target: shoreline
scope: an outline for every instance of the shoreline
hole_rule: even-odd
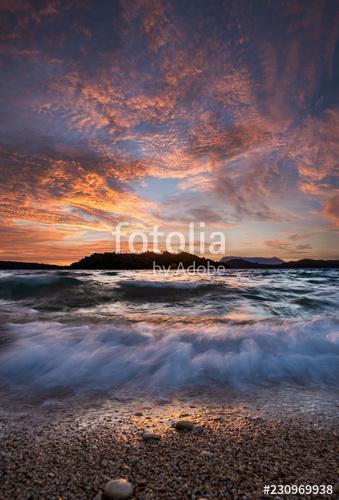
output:
[[[147,399],[145,395],[128,397],[118,393],[89,399],[74,397],[21,400],[3,398],[0,410],[1,438],[0,495],[1,499],[99,499],[108,480],[122,477],[130,481],[134,488],[134,499],[262,498],[264,484],[330,484],[337,488],[338,473],[336,459],[339,449],[338,392],[330,390],[289,387],[264,388],[250,393],[226,393],[221,389],[210,391],[186,391],[161,397]],[[196,425],[192,431],[178,432],[172,425],[182,419],[191,421]],[[144,432],[156,433],[161,439],[144,441]],[[332,498],[323,494],[320,498]]]

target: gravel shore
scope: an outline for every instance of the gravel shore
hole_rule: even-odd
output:
[[[101,499],[108,480],[120,478],[127,479],[133,486],[133,499],[183,499],[262,498],[264,484],[332,484],[336,492],[333,496],[322,495],[321,498],[335,498],[338,493],[339,421],[337,415],[339,407],[336,395],[319,391],[285,390],[279,392],[273,390],[247,396],[226,397],[222,394],[178,394],[168,398],[148,399],[144,397],[130,399],[114,396],[109,399],[83,400],[71,398],[2,403],[0,410],[0,500],[75,499]],[[177,421],[188,421],[194,424],[177,425]]]

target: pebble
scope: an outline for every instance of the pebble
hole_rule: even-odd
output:
[[[215,455],[212,452],[208,451],[202,451],[201,454],[202,457],[209,458],[213,457]]]
[[[142,412],[137,412],[133,415],[140,417],[144,415],[143,414]]]
[[[131,483],[125,479],[119,478],[120,479],[110,480],[106,485],[104,490],[103,499],[125,499],[130,498],[133,494],[134,489]]]
[[[193,429],[196,434],[202,434],[204,431],[204,427],[202,426],[194,426],[194,429]]]
[[[221,405],[206,405],[185,419],[178,415],[187,408],[161,408],[152,412],[154,421],[130,417],[138,411],[146,412],[138,400],[138,406],[122,407],[116,415],[110,405],[89,411],[78,411],[68,408],[56,419],[37,408],[27,422],[15,422],[0,405],[0,428],[1,438],[0,461],[6,469],[6,481],[0,485],[0,498],[17,499],[22,497],[23,486],[31,499],[57,499],[56,495],[66,491],[66,496],[77,499],[102,500],[125,498],[102,493],[108,481],[120,477],[130,481],[134,490],[129,500],[136,497],[149,500],[155,498],[200,499],[234,498],[249,500],[262,497],[263,485],[271,478],[280,478],[284,484],[294,484],[298,477],[309,478],[319,485],[326,478],[333,486],[333,498],[339,498],[339,485],[337,481],[335,436],[339,435],[337,415],[328,418],[320,405],[318,419],[303,408],[299,408],[300,401],[297,397],[293,405],[280,408],[280,400],[274,401],[274,414],[262,413],[264,420],[252,420],[243,415],[230,416]],[[177,432],[175,422],[188,419],[195,426],[191,432]],[[161,441],[143,442],[143,433],[159,433]],[[213,418],[225,415],[225,423],[220,423]],[[158,412],[164,420],[155,419]],[[284,413],[284,420],[280,420],[280,411]],[[321,461],[317,452],[321,449]],[[54,478],[49,477],[50,472],[54,473]]]
[[[194,428],[194,424],[192,421],[186,420],[180,420],[175,423],[175,429],[179,431],[192,431]]]
[[[150,432],[145,432],[142,436],[143,440],[146,441],[157,441],[161,439],[161,436],[158,434]]]

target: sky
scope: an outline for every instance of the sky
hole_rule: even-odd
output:
[[[0,0],[0,259],[65,264],[95,252],[115,251],[112,229],[120,222],[125,222],[124,237],[137,230],[148,233],[154,225],[166,232],[181,231],[186,234],[189,223],[205,223],[208,232],[221,231],[226,235],[227,255],[276,256],[286,259],[315,258],[338,258],[339,187],[339,5],[338,1],[220,0],[54,0],[50,1]],[[213,257],[207,247],[203,254]]]

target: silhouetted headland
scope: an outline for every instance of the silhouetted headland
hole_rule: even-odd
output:
[[[176,253],[165,252],[159,253],[152,252],[136,253],[107,253],[95,253],[74,263],[69,266],[73,269],[153,269],[154,265],[159,266],[163,266],[167,268],[171,267],[174,269],[180,265],[185,268],[187,268],[195,264],[195,267],[202,266],[207,267],[209,263],[218,266],[220,264],[212,260],[197,256],[186,252]]]

